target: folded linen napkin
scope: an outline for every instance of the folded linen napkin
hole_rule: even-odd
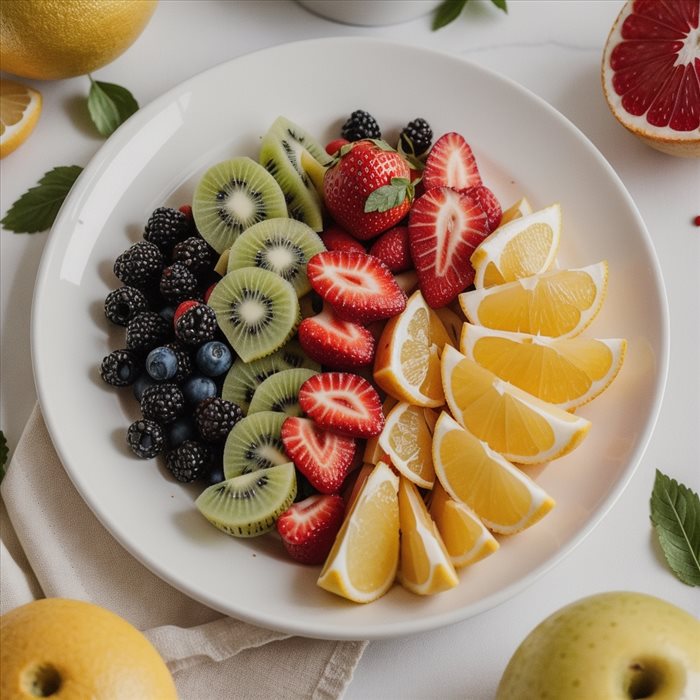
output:
[[[0,614],[38,597],[62,597],[86,600],[110,609],[144,631],[169,665],[181,698],[194,700],[224,698],[302,698],[325,699],[342,697],[367,642],[320,641],[271,631],[220,614],[191,599],[156,577],[118,544],[81,499],[61,465],[37,405],[29,419],[0,488],[2,499],[0,506]]]

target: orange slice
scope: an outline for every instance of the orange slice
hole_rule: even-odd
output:
[[[3,158],[19,147],[29,136],[33,130],[41,113],[42,103],[42,98],[39,92],[23,84],[2,78],[0,82],[0,158]]]

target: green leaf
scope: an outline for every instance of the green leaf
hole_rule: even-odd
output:
[[[407,196],[412,198],[413,190],[413,186],[409,180],[405,178],[392,178],[391,183],[374,190],[368,197],[365,203],[364,213],[377,212],[384,212],[402,204]]]
[[[432,30],[434,31],[443,27],[455,20],[460,14],[466,5],[467,0],[444,0],[436,9],[432,25]]]
[[[51,227],[60,208],[65,198],[82,170],[80,166],[59,166],[44,174],[37,184],[19,197],[12,205],[0,223],[8,230],[18,233],[34,233],[44,231]]]
[[[106,137],[110,135],[127,119],[139,109],[138,103],[130,92],[124,87],[111,83],[96,81],[90,76],[91,85],[88,100],[88,109],[92,120],[100,134]]]
[[[506,0],[491,0],[493,4],[507,14],[508,12],[507,4]]]
[[[665,557],[671,569],[679,580],[691,586],[700,586],[700,499],[694,491],[657,470],[650,502],[652,521]]]
[[[0,429],[0,482],[1,482],[6,472],[5,466],[7,461],[8,453],[7,441],[3,433]]]

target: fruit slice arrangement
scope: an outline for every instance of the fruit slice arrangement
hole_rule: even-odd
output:
[[[572,411],[599,395],[620,372],[626,341],[579,337],[600,310],[607,290],[608,267],[605,261],[573,270],[554,267],[562,231],[562,211],[557,203],[535,212],[524,197],[504,211],[493,191],[484,184],[474,152],[462,135],[450,131],[436,140],[424,119],[413,120],[401,131],[396,149],[386,144],[372,115],[357,110],[342,127],[341,137],[323,147],[305,130],[280,116],[263,137],[259,159],[241,156],[208,168],[195,188],[192,207],[156,209],[146,224],[144,238],[117,257],[113,271],[122,284],[104,301],[107,319],[126,328],[125,346],[104,357],[100,374],[113,387],[132,386],[143,416],[127,430],[128,445],[139,458],[164,454],[167,471],[181,483],[205,482],[195,506],[216,528],[239,538],[274,532],[293,561],[322,566],[318,586],[360,604],[381,597],[396,581],[413,593],[426,596],[458,585],[458,571],[498,551],[500,538],[531,527],[554,507],[554,500],[522,467],[565,456],[584,439],[592,424]]]

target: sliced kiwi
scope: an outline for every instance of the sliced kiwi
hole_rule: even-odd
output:
[[[274,122],[262,140],[259,160],[265,169],[275,178],[284,193],[289,216],[307,224],[315,231],[321,231],[323,227],[321,200],[312,181],[302,163],[302,153],[306,153],[306,159],[313,158],[321,167],[329,165],[332,159],[315,139],[303,129],[280,115]]]
[[[227,479],[239,475],[262,469],[266,469],[289,461],[282,442],[281,435],[282,425],[288,416],[284,413],[269,411],[262,411],[247,416],[239,421],[230,432],[225,443],[223,456],[224,474]]]
[[[214,165],[205,172],[195,189],[192,206],[195,223],[203,238],[220,254],[230,247],[243,230],[265,219],[287,216],[285,196],[277,182],[261,165],[247,157],[239,157]]]
[[[265,379],[279,371],[301,367],[319,371],[321,365],[307,357],[296,339],[292,339],[281,348],[270,355],[248,363],[237,358],[228,372],[222,387],[222,398],[235,403],[246,413],[257,388]]]
[[[208,304],[215,312],[219,326],[240,358],[246,363],[265,356],[280,348],[290,338],[300,321],[299,302],[293,286],[274,272],[255,267],[248,267],[229,272],[219,281],[209,297]]]
[[[314,255],[326,249],[320,237],[308,226],[302,222],[287,218],[275,218],[260,222],[247,229],[238,238],[231,249],[228,261],[228,272],[245,267],[259,267],[276,273],[292,284],[300,297],[308,293],[311,288],[306,272],[308,260]]]
[[[291,416],[301,416],[303,412],[300,407],[298,401],[299,390],[304,382],[319,372],[309,369],[300,368],[279,371],[266,379],[258,386],[252,399],[248,411],[248,415],[263,411],[270,411],[281,412]]]
[[[195,501],[196,506],[205,518],[219,529],[233,536],[240,537],[254,537],[270,531],[274,527],[277,517],[288,508],[295,498],[297,489],[295,469],[293,463],[288,462],[262,471],[240,475],[215,484],[205,489]]]

